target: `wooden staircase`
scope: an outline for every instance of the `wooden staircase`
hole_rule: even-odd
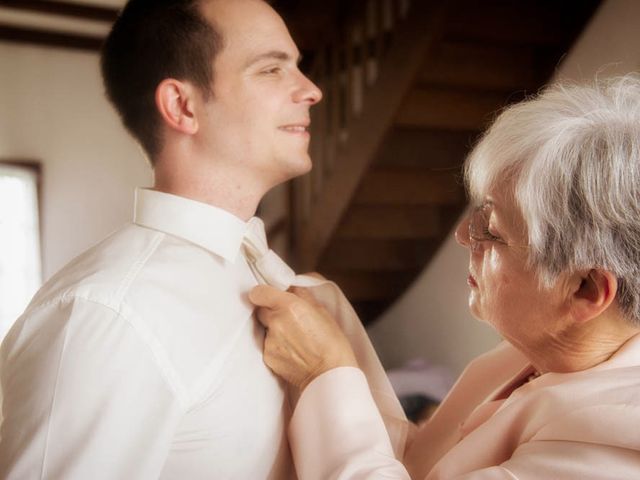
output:
[[[307,15],[301,47],[312,54],[311,76],[325,91],[325,101],[313,111],[312,150],[314,173],[292,184],[288,222],[292,262],[301,270],[315,270],[340,284],[365,324],[373,320],[403,293],[430,260],[459,217],[466,204],[459,169],[474,140],[500,108],[538,90],[547,81],[600,2],[596,0],[456,0],[451,2],[419,0],[370,0],[351,3],[347,11],[337,2],[321,2],[327,19],[320,28],[326,32],[334,18],[333,34],[310,31]],[[296,33],[296,2],[288,1],[290,23]],[[304,1],[307,9],[317,2]]]

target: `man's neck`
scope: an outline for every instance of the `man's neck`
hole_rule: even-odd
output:
[[[156,166],[154,188],[155,190],[176,195],[207,204],[220,208],[246,221],[254,215],[263,196],[266,192],[264,188],[255,185],[246,180],[242,181],[230,174],[223,172],[195,172],[189,168],[185,168],[168,172],[161,168]]]
[[[168,193],[211,205],[226,211],[245,221],[249,220],[255,213],[262,196],[254,196],[248,195],[244,192],[241,193],[234,188],[230,189],[220,185],[209,185],[208,188],[193,188],[193,186],[182,186],[156,182],[153,189],[163,192]]]

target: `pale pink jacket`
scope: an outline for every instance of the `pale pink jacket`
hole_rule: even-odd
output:
[[[531,366],[517,350],[505,343],[470,364],[434,416],[413,435],[404,459],[404,465],[395,459],[383,422],[370,395],[365,378],[357,368],[341,368],[327,372],[309,385],[299,400],[290,425],[290,440],[296,466],[300,480],[360,479],[409,479],[434,480],[511,480],[518,479],[573,480],[640,479],[640,334],[630,340],[608,361],[585,371],[566,374],[548,373],[513,390],[531,371]]]

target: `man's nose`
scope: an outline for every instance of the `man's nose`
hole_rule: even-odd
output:
[[[318,86],[307,77],[304,74],[300,73],[300,84],[299,88],[296,93],[295,102],[308,102],[310,106],[318,103],[322,100],[323,96],[322,92]]]

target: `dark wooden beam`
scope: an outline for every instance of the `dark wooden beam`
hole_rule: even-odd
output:
[[[87,20],[110,22],[114,22],[118,16],[119,10],[113,8],[85,5],[70,2],[47,0],[0,0],[0,6],[10,8],[48,14],[79,18]]]
[[[24,43],[50,47],[56,47],[95,52],[99,51],[104,39],[98,36],[81,35],[70,33],[64,33],[56,31],[25,28],[0,23],[0,40],[18,43]]]

